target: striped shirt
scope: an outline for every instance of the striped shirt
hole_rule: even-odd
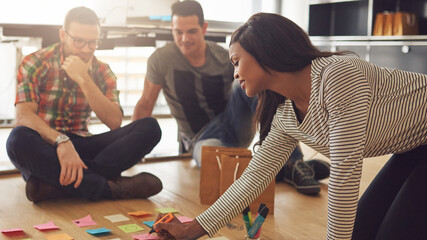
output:
[[[379,67],[358,58],[345,56],[332,56],[325,58],[319,58],[312,61],[311,70],[311,94],[307,113],[302,123],[298,122],[291,101],[287,100],[280,105],[272,122],[271,130],[260,148],[255,154],[250,164],[239,180],[235,182],[219,200],[196,219],[211,236],[239,213],[264,190],[284,164],[299,141],[304,143],[331,159],[331,171],[328,189],[328,210],[327,239],[351,239],[358,200],[363,158],[405,152],[427,143],[427,75]]]
[[[83,136],[90,135],[88,131],[88,122],[92,111],[80,87],[73,80],[69,79],[61,67],[64,60],[63,49],[63,44],[57,43],[29,55],[24,58],[18,70],[17,79],[17,91],[15,104],[23,102],[36,102],[38,105],[37,115],[42,119],[51,127],[56,130],[62,132],[71,132]],[[92,79],[106,97],[120,107],[118,92],[116,88],[116,77],[108,65],[99,61],[94,57],[89,73]]]

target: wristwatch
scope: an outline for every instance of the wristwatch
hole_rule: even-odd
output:
[[[58,136],[55,141],[55,146],[59,146],[58,145],[67,141],[70,140],[68,136],[64,134],[62,134]]]

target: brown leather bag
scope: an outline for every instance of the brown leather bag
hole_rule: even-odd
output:
[[[396,12],[394,16],[393,27],[393,35],[418,35],[418,21],[417,17],[415,13],[400,12]]]
[[[377,13],[376,16],[374,26],[373,32],[373,36],[382,36],[383,34],[383,29],[385,18],[385,14],[381,12],[382,13]]]
[[[394,17],[394,13],[389,12],[385,12],[384,16],[383,29],[383,36],[392,36],[393,34],[393,29]]]

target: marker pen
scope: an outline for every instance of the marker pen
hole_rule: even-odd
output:
[[[243,218],[247,232],[250,230],[251,226],[251,220],[249,216],[250,212],[250,208],[248,207],[247,207],[243,210],[242,215],[243,213]]]
[[[258,212],[257,217],[258,215],[266,206],[264,203],[261,203],[258,209]],[[258,231],[254,236],[254,238],[258,238],[260,236],[261,228],[261,226],[258,230]]]
[[[152,228],[149,233],[149,235],[152,233],[157,232],[154,228],[155,225],[159,223],[167,223],[173,220],[174,219],[174,215],[172,213],[168,213],[168,214],[164,216],[153,224]]]
[[[253,225],[252,226],[248,232],[249,237],[253,238],[254,236],[259,230],[264,222],[269,210],[267,207],[264,207],[258,215],[254,221]]]

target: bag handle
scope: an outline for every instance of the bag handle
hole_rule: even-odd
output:
[[[234,174],[234,178],[233,182],[235,182],[237,178],[237,174],[239,166],[239,162],[238,161],[235,167]],[[222,167],[221,162],[219,156],[220,155],[216,155],[216,158],[218,165],[220,172]],[[236,156],[237,160],[239,157],[237,154]],[[219,150],[215,151],[218,152],[218,151]]]
[[[239,166],[239,162],[237,162],[234,173],[234,178],[233,182],[235,182],[237,178],[237,174]],[[236,158],[239,158],[239,156],[236,156]]]
[[[217,153],[216,158],[218,165],[220,172],[221,170],[221,162],[218,154],[219,152],[218,148],[216,151]]]

